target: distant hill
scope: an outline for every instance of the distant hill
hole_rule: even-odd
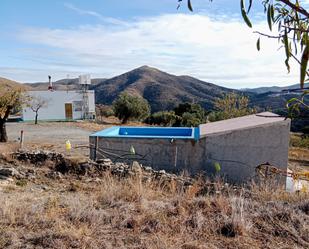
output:
[[[80,89],[79,80],[78,78],[73,78],[75,79],[63,79],[53,82],[53,86],[55,89],[56,90],[76,90]],[[29,86],[34,90],[46,90],[48,89],[49,83],[47,82],[38,82],[34,83],[26,83],[24,84]],[[104,81],[106,80],[103,78],[94,78],[96,79],[91,79],[91,87],[95,86],[95,85]]]
[[[280,92],[284,90],[288,90],[297,89],[301,86],[299,84],[295,84],[293,85],[282,87],[275,86],[269,87],[261,87],[255,88],[249,89],[251,88],[240,89],[243,91],[251,92],[261,94],[261,93],[272,92]],[[309,88],[309,83],[306,83],[305,86],[305,88]]]
[[[0,77],[0,91],[4,90],[5,89],[15,88],[16,87],[24,89],[29,89],[28,87],[22,84],[15,81]]]
[[[237,90],[223,87],[188,76],[178,76],[170,74],[148,66],[143,66],[109,79],[99,78],[91,80],[92,84],[88,87],[96,92],[96,103],[110,105],[123,91],[144,97],[150,103],[152,112],[163,110],[171,110],[180,103],[189,102],[199,103],[207,110],[212,111],[215,99],[221,97],[225,94],[234,92],[248,96],[250,100],[250,106],[259,108],[257,110],[270,110],[275,111],[284,109],[287,100],[297,95],[295,94],[280,93],[284,89],[298,88],[298,84],[286,87],[267,87],[252,89],[247,89]],[[73,90],[80,89],[77,78],[73,79],[64,79],[52,82],[56,90]],[[33,83],[22,84],[33,90],[47,90],[48,86],[48,82],[39,82]],[[10,85],[19,84],[19,83],[5,79],[1,81]]]
[[[221,97],[222,94],[237,91],[235,90],[219,86],[211,83],[205,82],[189,76],[176,76],[148,66],[143,66],[123,74],[99,83],[93,87],[96,93],[96,102],[102,104],[110,104],[118,97],[120,93],[124,91],[144,97],[150,103],[152,111],[167,110],[171,109],[180,103],[187,102],[193,102],[200,103],[205,109],[212,109],[215,97]]]

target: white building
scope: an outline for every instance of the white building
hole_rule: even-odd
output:
[[[52,91],[49,90],[45,91],[28,91],[27,93],[30,97],[34,98],[38,98],[47,102],[46,105],[39,109],[38,114],[38,120],[70,120],[89,119],[93,119],[95,115],[95,96],[94,91],[90,90],[62,91]],[[31,121],[35,119],[35,112],[28,106],[24,106],[23,111],[23,121]]]

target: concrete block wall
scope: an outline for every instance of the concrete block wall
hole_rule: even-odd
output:
[[[167,171],[175,173],[185,171],[192,175],[203,173],[211,175],[215,172],[214,164],[219,162],[221,169],[219,173],[231,182],[241,183],[251,180],[255,175],[255,167],[260,164],[268,162],[282,169],[287,169],[288,161],[288,154],[290,121],[281,119],[274,122],[267,122],[256,126],[252,125],[238,129],[229,129],[212,132],[206,132],[201,134],[201,138],[197,141],[180,139],[172,139],[122,138],[90,137],[90,143],[94,146],[97,142],[97,147],[101,150],[121,156],[129,154],[130,147],[133,146],[137,154],[136,158],[144,165],[150,166],[157,170],[163,169]],[[93,147],[90,152],[91,159],[102,158],[99,152],[96,153]],[[114,159],[121,161],[122,160],[113,154]],[[207,128],[203,127],[204,131]]]

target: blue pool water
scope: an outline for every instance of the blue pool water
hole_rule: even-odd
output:
[[[135,138],[151,138],[182,139],[193,139],[197,140],[199,137],[199,128],[179,127],[120,127],[116,126],[118,127],[113,127],[102,130],[91,135],[92,136],[104,137]]]

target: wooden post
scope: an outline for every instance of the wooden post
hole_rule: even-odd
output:
[[[21,130],[20,141],[20,149],[24,148],[23,147],[24,139],[24,132],[25,131]]]
[[[99,138],[100,137],[96,136],[95,145],[94,157],[94,161],[98,160],[97,159],[97,155],[98,143]]]

